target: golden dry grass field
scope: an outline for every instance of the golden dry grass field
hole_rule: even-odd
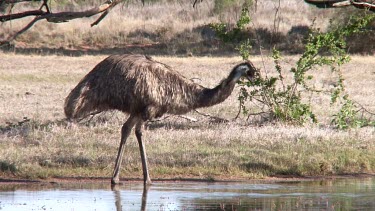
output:
[[[185,115],[198,119],[195,123],[174,115],[155,122],[149,122],[144,136],[149,161],[151,178],[252,179],[278,175],[303,176],[316,176],[364,173],[373,174],[375,170],[375,127],[369,127],[342,131],[332,128],[329,124],[332,115],[337,109],[329,106],[329,96],[317,95],[312,97],[313,108],[319,118],[320,123],[295,126],[268,123],[260,125],[248,123],[243,115],[237,120],[224,123],[215,123],[209,118],[193,112]],[[24,55],[0,53],[0,178],[14,177],[18,178],[39,179],[58,177],[111,177],[120,137],[120,129],[127,116],[119,112],[108,112],[76,124],[65,122],[63,110],[63,103],[66,96],[82,77],[106,56],[83,56],[79,57]],[[205,86],[212,87],[228,74],[232,66],[241,61],[239,57],[156,57],[153,58],[169,65],[186,76]],[[375,111],[375,59],[371,56],[353,56],[352,61],[342,67],[349,95],[371,111]],[[142,171],[138,147],[135,136],[131,135],[127,143],[121,175],[122,178],[142,178]],[[238,112],[238,86],[232,95],[224,103],[200,111],[215,116],[231,120]],[[333,79],[332,73],[328,70],[317,68],[314,74],[316,87],[329,87]],[[256,66],[263,70],[273,68],[272,59],[254,56],[250,58]],[[289,67],[297,60],[297,56],[288,56],[283,59],[282,66]]]
[[[90,27],[90,24],[96,20],[97,16],[57,24],[44,21],[37,22],[33,27],[17,38],[13,44],[18,49],[31,49],[36,52],[40,52],[53,49],[58,52],[73,49],[77,50],[98,49],[128,48],[132,46],[159,45],[159,53],[161,52],[160,45],[165,53],[172,54],[184,54],[189,53],[198,54],[202,52],[211,52],[220,47],[211,42],[210,31],[203,32],[202,29],[211,23],[223,22],[233,26],[241,14],[241,3],[235,4],[231,7],[216,11],[214,1],[204,1],[194,8],[191,1],[171,1],[161,0],[159,1],[148,2],[143,6],[140,1],[127,1],[113,9],[109,14],[98,26]],[[314,20],[315,26],[323,30],[327,29],[330,17],[336,17],[340,10],[320,10],[299,0],[281,0],[280,7],[277,1],[258,1],[257,6],[250,13],[252,21],[248,30],[255,30],[268,46],[273,33],[282,33],[278,44],[289,51],[293,45],[294,48],[300,40],[289,37],[288,32],[299,34],[298,27],[310,27]],[[5,39],[21,29],[31,21],[33,17],[28,17],[11,21],[0,24],[0,40]],[[74,10],[81,11],[89,8],[102,1],[90,0],[78,4],[73,1],[68,1],[64,4],[51,1],[51,6],[54,12]],[[12,13],[23,11],[28,8],[26,3],[14,6]],[[297,27],[295,32],[291,30],[293,26]],[[257,44],[255,40],[251,37],[253,44]],[[211,44],[211,48],[206,47]]]

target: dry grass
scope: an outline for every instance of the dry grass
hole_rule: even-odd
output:
[[[354,173],[374,173],[375,165],[375,128],[352,129],[347,131],[338,131],[329,127],[329,116],[334,108],[327,109],[325,96],[314,96],[315,111],[322,117],[322,125],[308,125],[301,127],[282,125],[266,125],[260,126],[248,125],[240,120],[227,123],[213,124],[208,118],[192,113],[186,114],[199,119],[195,123],[173,116],[161,121],[148,124],[145,138],[152,178],[190,177],[201,178],[261,178],[266,176],[279,174],[294,175],[324,175]],[[63,107],[63,100],[80,79],[106,56],[65,57],[61,56],[26,56],[11,54],[0,54],[0,176],[14,175],[23,178],[47,178],[57,176],[111,176],[120,136],[120,129],[127,116],[118,112],[110,112],[95,117],[90,121],[79,124],[69,124],[64,120]],[[241,59],[233,57],[206,57],[196,58],[156,57],[156,59],[170,65],[189,78],[200,78],[199,83],[212,87],[228,74],[229,69]],[[349,93],[352,97],[371,110],[375,110],[374,94],[375,82],[375,64],[372,57],[354,57],[352,62],[343,67]],[[127,143],[123,166],[122,177],[141,177],[140,157],[134,134]],[[233,118],[239,109],[235,93],[227,100],[221,104],[201,111],[229,119]],[[329,71],[317,70],[317,85],[328,86],[331,79]],[[251,59],[257,67],[263,67],[261,57],[255,57]],[[284,60],[286,66],[296,61],[296,57],[288,57]],[[266,69],[272,68],[272,61],[266,58],[265,65]]]
[[[74,49],[125,47],[131,45],[140,45],[162,43],[166,44],[169,53],[178,53],[186,50],[194,53],[195,49],[205,47],[190,45],[192,43],[200,43],[205,39],[201,32],[201,27],[213,22],[223,21],[234,24],[240,14],[241,7],[217,13],[213,12],[214,1],[204,1],[195,8],[192,7],[191,1],[161,1],[143,6],[139,1],[132,2],[116,7],[97,27],[90,27],[90,23],[94,22],[97,17],[71,21],[67,23],[55,24],[44,21],[39,22],[31,29],[20,37],[16,43],[16,47],[40,47]],[[276,20],[276,30],[274,20],[275,12],[278,7],[277,1],[258,1],[257,9],[252,12],[252,23],[251,28],[263,30],[260,36],[270,36],[266,33],[277,31],[285,35],[295,26],[310,26],[314,19],[316,25],[323,29],[327,28],[330,17],[334,14],[334,10],[320,10],[299,0],[282,0]],[[31,19],[26,19],[7,22],[0,25],[0,38],[4,38],[18,30],[28,23]],[[85,5],[81,7],[75,5],[70,8],[81,11],[90,5]],[[66,5],[65,8],[54,7],[54,11],[62,11],[68,9]],[[12,12],[18,12],[23,7],[15,7]]]

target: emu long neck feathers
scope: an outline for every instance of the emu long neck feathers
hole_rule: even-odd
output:
[[[241,78],[242,74],[241,72],[234,69],[227,78],[222,81],[219,85],[212,89],[204,89],[200,96],[199,95],[198,103],[197,107],[207,107],[218,104],[222,102],[228,98],[232,92],[237,81]]]

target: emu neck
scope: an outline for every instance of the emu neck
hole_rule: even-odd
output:
[[[229,97],[233,90],[235,85],[239,78],[231,73],[229,77],[221,82],[221,83],[214,88],[212,89],[207,89],[209,88],[204,89],[198,98],[199,99],[197,103],[197,108],[202,107],[207,107],[215,105],[220,103],[227,99]]]

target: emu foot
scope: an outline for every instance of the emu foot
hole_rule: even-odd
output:
[[[112,186],[113,185],[117,185],[122,184],[119,179],[120,178],[112,178],[111,181]]]
[[[148,179],[144,181],[144,186],[148,186],[152,185],[152,183],[151,179]]]

